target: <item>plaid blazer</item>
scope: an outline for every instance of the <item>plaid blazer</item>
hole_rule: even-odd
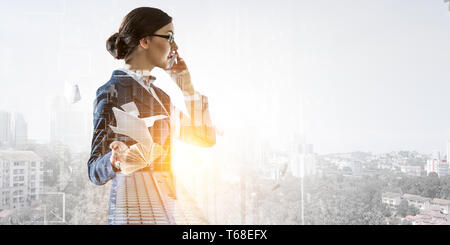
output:
[[[88,168],[89,179],[96,185],[102,185],[114,178],[119,170],[114,168],[110,162],[111,152],[109,146],[113,141],[117,140],[121,141],[130,146],[136,143],[134,140],[124,135],[117,134],[112,131],[109,125],[116,126],[115,118],[112,109],[114,107],[120,108],[121,105],[134,101],[140,113],[139,117],[143,118],[158,115],[167,115],[166,111],[172,116],[156,121],[149,129],[150,134],[152,135],[153,141],[161,145],[167,154],[166,154],[155,160],[152,167],[157,170],[166,170],[170,171],[171,143],[172,138],[176,137],[188,143],[203,147],[210,147],[214,145],[216,141],[214,128],[211,124],[207,97],[197,93],[192,96],[186,97],[187,108],[190,114],[190,118],[186,117],[180,112],[176,112],[171,104],[169,96],[162,90],[157,87],[152,85],[157,95],[163,104],[162,106],[149,92],[130,76],[120,70],[114,70],[110,80],[98,89],[96,93],[96,98],[94,102],[93,121],[93,134],[91,146],[91,153],[87,164]],[[174,118],[179,126],[175,131],[174,123]]]

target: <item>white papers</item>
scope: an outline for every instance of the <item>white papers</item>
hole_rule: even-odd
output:
[[[122,105],[121,108],[126,112],[136,117],[140,116],[139,115],[139,111],[135,103],[133,102],[129,102],[129,103]]]
[[[155,121],[161,119],[168,117],[165,115],[156,115],[158,116],[153,116],[145,118],[142,118],[142,121],[143,119],[147,127],[152,127]]]
[[[112,108],[112,109],[115,116],[117,125],[116,127],[109,125],[113,131],[118,134],[122,134],[128,136],[136,141],[149,150],[153,142],[152,138],[146,126],[145,121],[132,115],[132,114],[125,112],[115,107]]]
[[[153,142],[152,137],[148,129],[148,127],[154,126],[154,121],[168,117],[165,115],[158,115],[145,118],[138,118],[139,114],[139,110],[134,102],[130,102],[121,106],[125,111],[123,111],[115,107],[112,108],[114,114],[116,119],[116,126],[109,125],[113,132],[127,136],[138,142],[138,144],[134,144],[127,150],[125,162],[120,164],[122,173],[126,174],[130,174],[151,164],[156,159],[165,153],[161,146]]]
[[[145,118],[138,118],[139,114],[139,110],[134,102],[130,102],[121,106],[125,111],[123,111],[115,107],[112,108],[114,114],[116,119],[116,127],[110,125],[111,129],[116,133],[121,134],[128,136],[136,141],[149,150],[153,142],[152,138],[148,130],[148,127],[152,127],[155,121],[161,119],[166,118],[166,115],[158,115]]]

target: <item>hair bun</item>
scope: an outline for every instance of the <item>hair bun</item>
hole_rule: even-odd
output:
[[[106,44],[106,48],[108,51],[114,58],[119,59],[123,59],[127,53],[129,51],[127,50],[128,46],[125,42],[124,39],[123,35],[122,35],[117,32],[107,39]]]
[[[117,59],[127,59],[128,55],[132,53],[139,44],[139,40],[144,37],[152,34],[164,26],[172,22],[172,18],[163,11],[159,9],[150,7],[139,7],[129,12],[124,18],[119,28],[117,33],[113,34],[106,42],[106,48],[113,57]]]

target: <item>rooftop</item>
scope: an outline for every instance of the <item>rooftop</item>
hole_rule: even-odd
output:
[[[17,161],[15,162],[22,161],[42,161],[41,157],[38,156],[35,152],[31,151],[27,151],[7,150],[0,150],[0,161]]]
[[[417,195],[407,194],[403,194],[402,198],[405,199],[413,201],[417,201],[422,202],[431,201],[431,198],[427,198]]]
[[[450,205],[450,200],[442,199],[434,198],[432,201],[432,203],[442,205]]]
[[[433,225],[449,225],[450,223],[450,217],[447,215],[440,213],[440,211],[434,210],[422,210],[418,215],[414,216],[407,216],[406,219],[415,222],[415,224],[420,225],[426,224]]]
[[[447,217],[447,215],[441,213],[440,210],[422,210],[418,216],[428,217],[439,218],[446,219]]]

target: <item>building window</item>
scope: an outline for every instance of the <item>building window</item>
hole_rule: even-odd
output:
[[[14,176],[13,180],[16,181],[24,181],[24,176]]]
[[[15,169],[13,172],[13,174],[17,175],[18,174],[24,174],[24,169]]]
[[[23,190],[17,190],[13,192],[14,197],[15,196],[19,195],[23,195]]]

